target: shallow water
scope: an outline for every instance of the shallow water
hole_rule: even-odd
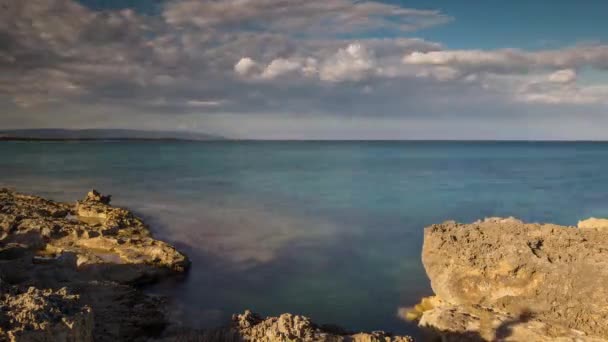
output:
[[[192,326],[209,327],[224,323],[231,314],[249,308],[266,315],[291,312],[309,315],[317,322],[334,323],[355,330],[384,330],[411,334],[412,327],[396,318],[398,307],[412,305],[431,290],[420,261],[423,227],[450,219],[467,222],[488,216],[514,216],[531,221],[548,221],[569,225],[589,216],[608,216],[608,143],[476,143],[454,142],[209,142],[193,143],[169,142],[0,142],[0,185],[65,201],[81,198],[92,187],[114,196],[113,204],[132,208],[147,220],[158,237],[171,241],[187,252],[194,262],[191,272],[185,282],[158,285],[153,291],[172,295],[174,317]]]

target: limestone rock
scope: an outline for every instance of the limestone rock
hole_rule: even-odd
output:
[[[87,196],[84,200],[77,202],[75,207],[5,190],[0,193],[0,203],[3,209],[0,215],[0,226],[7,234],[3,240],[7,243],[20,243],[39,250],[41,255],[58,256],[67,252],[76,254],[79,260],[78,267],[96,267],[101,264],[127,264],[132,265],[131,269],[139,269],[135,274],[130,270],[133,275],[138,274],[140,279],[135,278],[130,280],[134,282],[157,279],[171,273],[182,273],[190,267],[188,258],[167,243],[154,239],[145,223],[128,210],[109,206],[110,196],[104,196],[93,190]]]
[[[4,289],[0,302],[0,340],[15,341],[74,342],[84,342],[93,341],[93,315],[90,307],[80,304],[78,295],[70,295],[65,288],[56,291],[52,290],[40,290],[30,286],[26,291],[15,287]]]
[[[546,342],[605,342],[606,340],[598,337],[588,336],[584,332],[571,329],[555,324],[543,322],[535,319],[532,313],[523,312],[518,315],[507,315],[477,306],[464,306],[442,305],[424,312],[419,324],[427,332],[430,341],[434,336],[441,336],[441,340],[447,342],[479,342],[490,341],[519,342],[523,341]]]
[[[98,203],[109,205],[111,200],[111,195],[104,196],[94,189],[91,190],[91,191],[87,193],[87,195],[84,200],[86,202],[100,202]]]
[[[207,331],[195,331],[189,330],[175,331],[155,341],[162,342],[194,341],[205,342],[244,342],[248,341],[263,342],[288,342],[292,341],[303,342],[413,342],[409,336],[396,336],[380,331],[368,333],[352,333],[338,327],[325,325],[321,326],[312,322],[308,317],[290,314],[283,314],[277,317],[268,317],[264,318],[248,310],[241,314],[233,315],[231,326]]]
[[[185,272],[190,264],[187,257],[165,242],[154,239],[145,223],[128,210],[109,206],[110,198],[93,191],[76,204],[60,203],[3,189],[0,192],[0,279],[10,288],[33,287],[24,293],[12,291],[4,292],[0,305],[3,311],[0,340],[15,339],[22,341],[89,341],[93,335],[96,341],[145,341],[162,333],[168,323],[163,310],[164,300],[149,296],[132,286],[156,281],[164,277]]]
[[[309,318],[302,316],[290,314],[283,314],[277,317],[272,317],[262,318],[258,315],[246,310],[245,313],[233,316],[233,327],[241,338],[246,341],[272,342],[287,341],[342,341],[365,342],[401,342],[412,341],[410,337],[393,336],[384,332],[358,333],[354,334],[335,327],[319,326],[313,323]]]
[[[594,217],[584,220],[578,222],[578,228],[581,229],[593,229],[604,230],[608,230],[608,219],[592,218]]]
[[[428,227],[425,231],[422,260],[435,294],[446,304],[439,313],[434,309],[423,314],[421,323],[438,326],[438,330],[470,331],[476,322],[469,318],[478,315],[470,308],[478,308],[489,311],[505,320],[515,319],[524,312],[530,313],[534,321],[545,325],[553,334],[546,333],[551,338],[569,338],[572,331],[580,331],[586,337],[608,338],[608,289],[605,285],[608,281],[608,235],[594,230],[585,230],[549,224],[527,224],[515,219],[491,219],[468,224],[449,222]],[[453,318],[445,318],[449,313]]]

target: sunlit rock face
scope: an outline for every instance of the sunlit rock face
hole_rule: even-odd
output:
[[[578,228],[581,229],[589,229],[604,230],[608,230],[608,219],[600,218],[593,218],[593,217],[588,219],[579,221],[578,224]]]
[[[559,337],[568,338],[608,338],[608,289],[605,285],[608,281],[608,234],[594,229],[580,229],[549,224],[528,224],[513,218],[490,218],[470,224],[447,222],[426,228],[425,233],[422,260],[433,289],[440,302],[437,307],[424,312],[420,321],[421,325],[445,332],[475,332],[485,339],[497,338],[507,328],[512,339],[514,332],[536,334],[548,340]]]
[[[104,196],[94,191],[89,192],[86,198],[73,205],[48,201],[38,197],[25,195],[6,190],[0,193],[0,203],[2,203],[2,213],[0,217],[0,226],[5,237],[5,243],[20,243],[39,248],[37,254],[42,258],[58,258],[73,255],[79,268],[96,267],[106,264],[124,264],[125,273],[113,272],[105,272],[109,279],[124,282],[129,278],[133,283],[142,280],[156,279],[173,272],[183,272],[189,267],[189,259],[167,243],[152,238],[147,226],[128,210],[110,206],[110,196]]]

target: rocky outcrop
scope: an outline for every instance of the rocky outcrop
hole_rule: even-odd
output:
[[[200,331],[170,325],[163,311],[164,299],[145,295],[138,286],[175,274],[184,273],[190,265],[187,257],[168,244],[154,239],[144,222],[128,210],[111,206],[109,197],[93,191],[75,204],[59,203],[2,189],[0,193],[0,340],[19,341],[234,341],[324,341],[393,342],[412,341],[410,337],[393,335],[382,332],[354,333],[336,327],[315,324],[307,317],[290,314],[264,318],[249,311],[234,316],[230,325],[216,330]],[[424,298],[419,305],[402,313],[404,317],[417,321],[431,339],[439,338],[443,341],[608,341],[608,248],[607,219],[591,219],[579,222],[579,227],[567,227],[550,224],[525,223],[513,218],[491,218],[469,224],[447,222],[426,228],[421,258],[436,296]]]
[[[364,342],[406,342],[413,341],[410,337],[394,336],[381,331],[369,333],[352,333],[334,326],[320,326],[312,322],[309,318],[302,316],[290,314],[283,314],[277,317],[271,317],[263,318],[249,311],[245,313],[233,316],[233,328],[244,341],[274,342],[279,341],[333,341],[337,342],[341,341]]]
[[[90,307],[80,303],[78,295],[70,295],[65,288],[56,291],[52,290],[40,290],[33,287],[23,290],[17,287],[3,288],[3,292],[0,302],[0,340],[7,341],[76,342],[86,342],[93,341],[93,315]]]
[[[578,228],[581,229],[601,229],[608,230],[608,219],[594,218],[593,217],[588,219],[584,220],[578,222]]]
[[[111,206],[111,198],[92,190],[84,199],[73,204],[55,202],[3,189],[0,193],[0,279],[6,283],[0,303],[0,340],[35,341],[143,341],[155,338],[165,341],[321,341],[394,342],[412,341],[409,337],[397,337],[383,332],[351,333],[335,327],[315,325],[309,318],[292,314],[263,318],[248,311],[243,314],[234,316],[231,324],[223,328],[207,331],[196,331],[183,327],[169,325],[163,312],[163,299],[147,296],[133,286],[155,281],[166,276],[185,272],[190,265],[187,257],[165,242],[154,239],[145,223],[128,210]],[[18,290],[29,285],[25,291]]]
[[[22,341],[88,341],[92,335],[96,341],[136,341],[160,334],[167,324],[163,310],[163,299],[146,296],[135,286],[156,281],[164,277],[185,272],[190,265],[187,257],[168,244],[153,238],[147,226],[129,210],[110,206],[110,198],[92,190],[85,199],[74,204],[53,202],[36,196],[26,195],[4,189],[0,191],[0,278],[4,285],[2,289],[3,301],[0,305],[3,313],[0,328],[0,341],[4,335]],[[29,288],[25,293],[16,289]]]
[[[432,306],[422,313],[419,324],[431,331],[440,332],[446,340],[471,339],[475,336],[480,340],[541,341],[599,341],[608,338],[608,269],[608,234],[594,229],[580,229],[549,224],[528,224],[516,219],[492,218],[470,224],[447,222],[426,228],[422,256],[423,263],[437,297]]]
[[[181,331],[159,341],[166,342],[188,341],[211,342],[284,342],[288,341],[309,342],[409,342],[413,341],[409,336],[396,336],[380,331],[368,333],[352,333],[335,326],[314,324],[308,317],[290,314],[283,314],[277,317],[268,317],[264,318],[250,311],[246,311],[242,314],[233,315],[231,327],[203,332]]]

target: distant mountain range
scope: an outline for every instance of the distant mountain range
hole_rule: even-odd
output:
[[[150,131],[122,129],[26,129],[18,130],[0,130],[0,140],[97,140],[175,140],[194,141],[217,140],[226,140],[222,137],[201,133],[173,131]]]

